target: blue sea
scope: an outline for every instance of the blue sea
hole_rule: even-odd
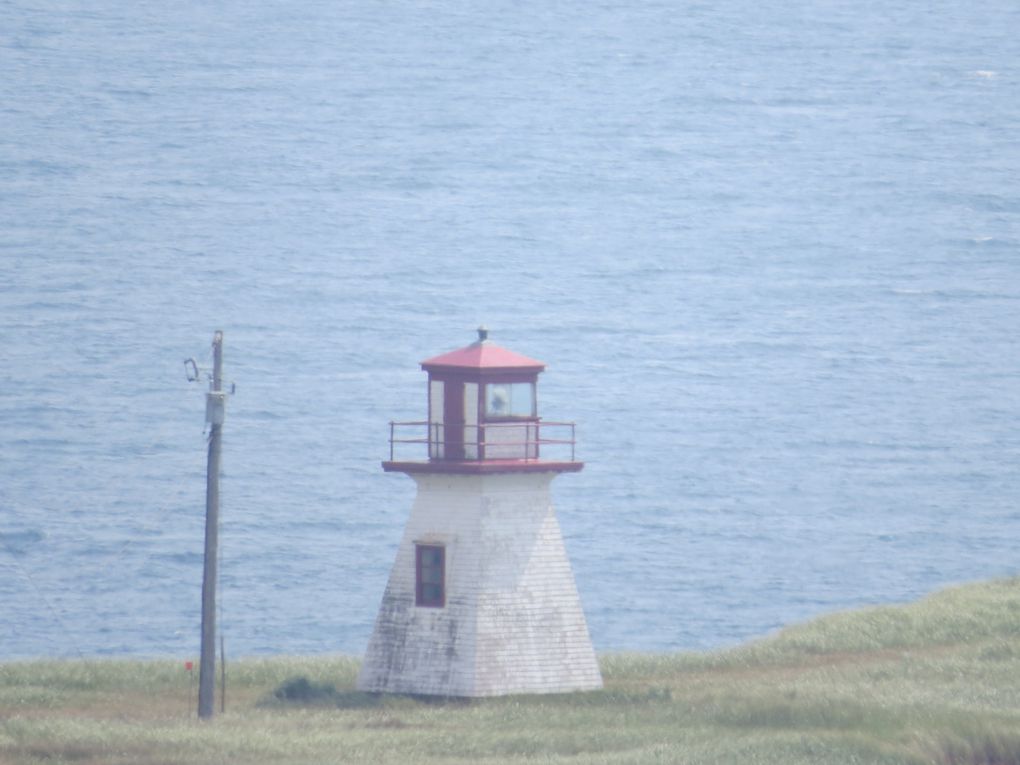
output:
[[[234,384],[223,433],[220,619],[228,655],[363,653],[414,492],[409,477],[384,473],[389,421],[423,419],[427,400],[420,360],[470,343],[483,323],[496,343],[548,363],[538,391],[544,418],[576,421],[581,472],[556,479],[553,498],[597,650],[704,650],[728,646],[833,610],[914,599],[951,583],[1020,574],[1020,6],[1013,0],[847,0],[595,1],[297,0],[293,2],[0,0],[0,659],[52,656],[193,656],[198,652],[205,501],[204,384],[186,381],[185,358],[209,369],[213,331],[224,331],[225,381]]]

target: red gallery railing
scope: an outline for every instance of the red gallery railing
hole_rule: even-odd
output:
[[[575,462],[575,423],[538,420],[516,420],[504,422],[491,422],[478,425],[449,425],[424,421],[390,422],[390,462],[400,459],[397,452],[404,449],[403,445],[425,445],[428,458],[434,461],[473,461],[514,459],[528,461],[543,459]],[[412,429],[420,435],[408,437],[401,434]]]

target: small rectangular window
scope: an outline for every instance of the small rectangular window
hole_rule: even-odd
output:
[[[445,547],[437,545],[428,545],[416,544],[416,605],[423,607],[436,607],[441,608],[445,606]]]

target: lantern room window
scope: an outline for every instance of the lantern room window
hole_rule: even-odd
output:
[[[420,607],[428,607],[441,608],[445,606],[445,547],[438,545],[416,544],[416,605]]]
[[[535,384],[531,382],[517,382],[515,383],[488,383],[485,387],[485,414],[487,419],[514,418],[528,418],[536,416],[535,397]]]

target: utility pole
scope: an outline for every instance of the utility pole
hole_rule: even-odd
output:
[[[220,471],[222,428],[225,412],[225,394],[222,390],[222,353],[223,333],[217,329],[212,342],[214,363],[211,389],[207,394],[206,419],[211,426],[208,448],[205,541],[202,598],[201,645],[198,710],[198,718],[207,719],[213,717],[215,687],[216,623],[215,609],[216,605],[219,514],[219,475]]]

